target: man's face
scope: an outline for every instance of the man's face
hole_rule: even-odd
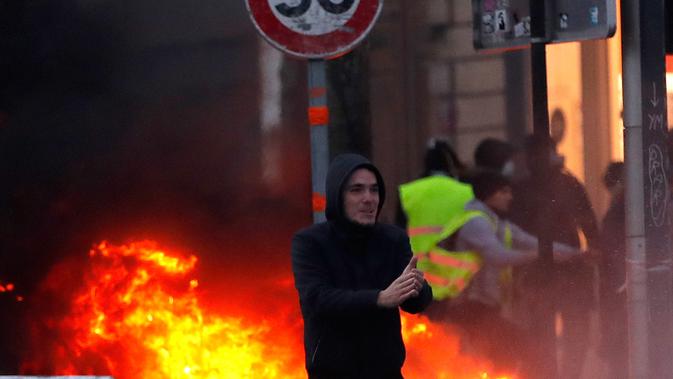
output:
[[[511,186],[506,186],[501,188],[492,194],[488,199],[486,203],[492,209],[497,212],[504,213],[508,212],[513,198]]]
[[[351,221],[363,225],[371,225],[375,223],[378,209],[379,199],[378,185],[375,174],[364,168],[360,168],[353,172],[348,181],[344,189],[343,199],[344,201],[344,210],[346,217]]]

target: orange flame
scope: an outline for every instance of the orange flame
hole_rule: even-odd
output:
[[[296,362],[294,350],[289,348],[288,339],[294,338],[278,332],[271,333],[271,325],[267,322],[251,325],[240,317],[221,317],[205,312],[200,305],[195,292],[199,282],[192,278],[184,285],[179,281],[192,271],[197,261],[195,256],[180,258],[158,249],[155,242],[144,241],[122,246],[112,246],[104,242],[91,251],[91,270],[85,276],[85,288],[74,300],[71,315],[61,322],[61,327],[71,330],[74,335],[73,343],[63,348],[71,350],[62,355],[73,357],[94,357],[104,363],[93,368],[71,362],[54,362],[56,374],[110,374],[119,379],[128,378],[166,379],[183,378],[302,378],[303,367],[297,364],[290,366],[288,362]]]
[[[461,379],[515,379],[515,376],[492,376],[493,368],[489,361],[469,355],[462,351],[460,337],[460,332],[451,325],[433,323],[424,316],[402,315],[402,330],[407,350],[407,361],[402,371],[407,378]]]
[[[60,334],[53,346],[45,347],[44,335],[35,338],[40,353],[48,356],[23,363],[23,372],[29,374],[84,375],[111,375],[118,379],[187,379],[244,379],[305,378],[301,323],[284,320],[280,314],[238,316],[206,309],[197,297],[198,280],[189,277],[198,260],[194,255],[181,256],[163,251],[153,241],[140,241],[117,247],[103,241],[89,252],[90,260],[82,270],[83,284],[75,287],[70,306],[62,318],[54,317],[44,322],[48,331],[42,333],[51,338],[55,328]],[[403,371],[406,378],[465,379],[510,379],[514,377],[491,377],[492,367],[487,361],[469,356],[462,352],[457,331],[446,325],[433,324],[426,317],[405,315],[403,319],[403,335],[407,348],[407,360]],[[61,278],[79,269],[66,263],[45,282],[54,294],[67,297],[62,287],[53,283],[55,278]],[[297,317],[296,297],[291,295],[291,278],[282,283],[288,294],[287,299],[295,300],[292,310]]]

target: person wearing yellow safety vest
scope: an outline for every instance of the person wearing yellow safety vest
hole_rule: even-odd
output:
[[[471,179],[475,198],[466,205],[464,215],[448,223],[438,247],[448,253],[434,258],[434,264],[444,264],[447,270],[468,273],[457,290],[447,294],[448,301],[443,301],[445,313],[449,321],[456,323],[464,329],[469,339],[470,345],[486,354],[498,368],[508,371],[522,369],[526,372],[524,359],[534,359],[535,353],[528,346],[528,338],[521,329],[502,315],[502,306],[506,293],[507,284],[503,279],[503,273],[506,268],[531,262],[537,258],[537,239],[501,217],[508,212],[512,199],[511,185],[508,179],[498,172],[484,170],[474,174]],[[554,260],[567,260],[581,255],[579,250],[564,244],[553,243]],[[426,272],[425,276],[432,286],[431,276]],[[420,257],[418,267],[422,267],[424,259]]]
[[[424,171],[422,177],[416,180],[403,184],[399,188],[399,201],[395,223],[402,228],[408,229],[413,251],[418,251],[420,245],[426,245],[422,240],[436,239],[439,230],[454,216],[460,213],[467,202],[473,198],[471,186],[455,179],[463,168],[447,141],[432,139],[424,157]]]
[[[414,254],[421,257],[425,257],[436,249],[436,244],[440,239],[441,233],[448,222],[463,213],[465,204],[474,197],[471,186],[452,177],[454,166],[450,146],[444,141],[434,139],[425,154],[425,168],[424,177],[401,185],[399,189],[400,206],[398,210],[397,222],[399,226],[406,228]],[[445,289],[440,286],[433,285],[433,298],[438,301],[446,297]],[[439,273],[432,271],[427,260],[418,268],[430,275],[436,277]],[[425,278],[430,282],[431,278]]]
[[[464,214],[464,207],[474,197],[471,186],[444,175],[436,174],[401,185],[399,189],[400,201],[407,217],[407,233],[410,239],[411,247],[415,255],[426,257],[436,249],[436,244],[440,241],[442,233],[449,222]],[[418,268],[429,274],[426,278],[433,288],[433,299],[440,300],[447,297],[447,288],[437,284],[442,273],[427,269],[431,266],[422,263]]]

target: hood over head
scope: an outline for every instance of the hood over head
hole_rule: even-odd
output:
[[[358,154],[349,153],[338,155],[331,163],[327,173],[326,184],[326,195],[327,203],[325,216],[328,221],[348,221],[345,216],[343,204],[343,188],[354,171],[360,168],[366,168],[375,174],[379,189],[379,201],[377,213],[377,218],[385,201],[385,188],[383,179],[378,169],[366,158]]]

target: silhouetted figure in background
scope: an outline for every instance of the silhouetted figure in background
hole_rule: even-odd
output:
[[[450,144],[447,139],[433,137],[428,141],[424,163],[425,164],[424,171],[422,176],[429,176],[435,171],[447,169],[448,174],[455,178],[461,179],[468,169],[468,167],[460,158]]]
[[[547,136],[542,138],[530,136],[525,143],[526,162],[531,173],[543,173],[538,176],[532,175],[518,182],[514,187],[514,200],[511,213],[512,221],[534,235],[540,237],[542,225],[549,225],[548,233],[553,241],[580,248],[580,232],[584,235],[590,248],[598,247],[598,229],[596,217],[584,186],[569,172],[564,168],[563,158],[557,154],[554,141]],[[575,379],[580,376],[589,346],[589,335],[590,313],[594,305],[594,269],[587,261],[579,259],[556,265],[550,293],[540,295],[554,298],[556,312],[560,314],[563,324],[561,339],[563,350],[559,371],[561,378]],[[539,287],[543,285],[539,280],[550,280],[540,275],[534,275],[540,268],[532,266],[522,271],[524,289],[527,297],[535,296]],[[549,168],[540,167],[540,157],[545,153],[549,154]],[[532,320],[532,325],[547,325],[539,320]],[[537,312],[530,311],[533,317]],[[535,306],[534,299],[530,306]]]
[[[623,162],[613,162],[608,165],[602,181],[611,194],[611,200],[609,208],[602,221],[600,244],[601,252],[600,267],[600,321],[601,339],[599,353],[608,365],[610,379],[624,379],[628,377],[628,342],[626,330],[627,324],[626,304],[625,247],[626,236],[625,219],[624,166]]]
[[[474,156],[475,165],[477,169],[488,169],[498,172],[507,177],[511,177],[514,173],[515,166],[514,157],[517,150],[512,144],[495,138],[490,137],[482,140],[475,149]]]

